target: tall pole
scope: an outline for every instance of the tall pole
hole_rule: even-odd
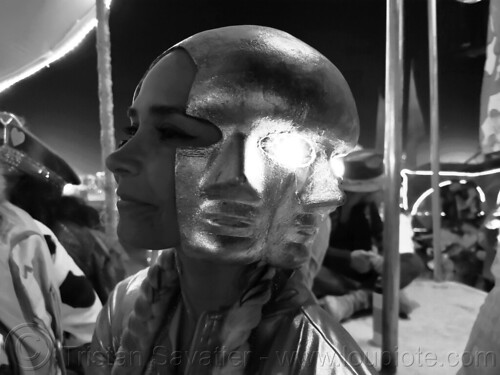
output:
[[[101,134],[100,133],[102,166],[104,170],[104,188],[105,202],[103,222],[107,239],[113,242],[117,237],[116,232],[118,220],[118,216],[116,206],[117,201],[116,194],[116,183],[110,171],[106,169],[104,163],[107,156],[114,151],[116,146],[114,134],[113,105],[111,70],[110,43],[110,37],[108,21],[109,19],[109,9],[106,5],[104,0],[96,0],[97,28],[97,34],[96,43],[98,63],[98,86],[99,90]]]
[[[439,156],[439,108],[438,85],[438,65],[437,42],[437,21],[436,0],[428,0],[427,4],[428,16],[428,33],[429,55],[429,77],[430,99],[430,125],[431,133],[430,140],[431,168],[432,172],[431,181],[431,186],[433,190],[432,199],[433,246],[434,258],[434,279],[441,282],[443,278],[441,243],[441,208],[439,182],[440,159]]]
[[[382,285],[383,290],[382,333],[382,373],[395,373],[397,368],[398,325],[399,307],[400,264],[399,257],[399,224],[400,206],[399,208],[401,177],[400,178],[402,147],[402,109],[403,87],[403,0],[387,0],[386,7],[386,60],[385,83],[385,123],[384,152],[387,181],[384,199],[384,257]]]

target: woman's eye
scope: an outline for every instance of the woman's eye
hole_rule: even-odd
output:
[[[138,129],[138,126],[134,125],[130,125],[123,128],[122,131],[125,135],[126,137],[119,142],[118,147],[119,148],[126,144],[136,133]]]

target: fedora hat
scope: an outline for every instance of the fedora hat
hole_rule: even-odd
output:
[[[363,149],[354,151],[345,156],[343,160],[344,164],[344,174],[342,183],[342,187],[345,191],[354,192],[373,192],[378,191],[384,188],[385,183],[384,164],[383,155],[376,151],[371,149]]]

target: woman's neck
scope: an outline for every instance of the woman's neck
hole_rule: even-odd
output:
[[[251,266],[247,265],[228,264],[201,259],[191,258],[179,251],[178,254],[180,284],[183,298],[190,318],[197,321],[201,314],[206,311],[215,311],[232,306],[241,296],[246,284],[244,275]]]

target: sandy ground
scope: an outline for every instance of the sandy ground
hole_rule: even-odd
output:
[[[399,319],[398,332],[398,364],[397,375],[455,375],[460,367],[460,358],[481,305],[486,297],[486,293],[462,284],[451,282],[438,283],[431,280],[417,280],[405,289],[409,298],[421,304],[410,315],[410,320]],[[357,318],[346,322],[344,326],[352,335],[375,365],[378,370],[381,364],[381,349],[373,344],[373,320],[371,316]]]

